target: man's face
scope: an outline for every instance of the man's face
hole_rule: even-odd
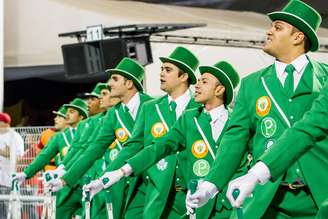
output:
[[[102,89],[100,95],[100,107],[103,109],[107,109],[117,104],[120,100],[120,99],[116,97],[112,97],[110,91],[107,89]]]
[[[77,123],[84,118],[80,115],[79,111],[74,108],[69,107],[67,110],[66,117],[67,115],[67,121],[69,125],[73,125]]]
[[[65,118],[61,116],[57,115],[56,116],[54,119],[54,126],[56,130],[62,130],[67,127],[68,122],[69,121]]]
[[[266,32],[267,37],[264,44],[263,51],[275,57],[279,57],[282,54],[287,54],[290,49],[292,48],[294,41],[293,26],[290,24],[286,22],[280,20],[276,20],[271,23],[271,28]]]
[[[2,121],[0,121],[0,129],[6,129],[10,127],[10,125]]]
[[[160,89],[168,93],[171,93],[174,89],[182,84],[185,80],[186,79],[182,79],[187,76],[183,74],[179,76],[179,68],[173,64],[166,62],[164,63],[163,63],[161,67],[160,80]]]
[[[99,112],[100,110],[100,99],[96,97],[92,96],[91,96],[89,97],[88,97],[86,101],[87,103],[90,116],[91,116]]]
[[[112,74],[108,82],[108,86],[110,87],[111,92],[111,96],[113,97],[122,98],[128,90],[127,83],[128,80],[124,77],[118,74]]]
[[[218,79],[216,77],[209,73],[204,73],[200,78],[199,77],[195,86],[195,101],[199,103],[205,104],[210,101],[216,98],[216,92],[219,86],[223,87],[220,83]]]

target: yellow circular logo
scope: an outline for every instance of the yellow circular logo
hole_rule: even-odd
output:
[[[121,142],[125,142],[128,138],[128,134],[124,128],[118,128],[117,130],[116,128],[115,134],[116,138]]]
[[[152,126],[151,131],[153,137],[156,138],[163,136],[166,132],[166,129],[163,123],[161,122],[157,122],[159,123],[156,123]]]
[[[68,146],[64,147],[62,149],[62,156],[66,156],[66,155],[68,151]]]
[[[109,149],[112,149],[116,147],[116,141],[114,141],[110,144]]]
[[[197,141],[193,143],[192,148],[192,154],[197,158],[204,158],[208,153],[208,148],[203,140],[197,140]]]
[[[267,96],[263,96],[258,99],[257,98],[256,105],[256,114],[262,117],[267,115],[270,111],[271,107],[271,102],[269,97]]]

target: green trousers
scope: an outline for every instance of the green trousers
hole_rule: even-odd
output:
[[[70,189],[70,188],[66,186],[61,190],[60,190],[56,200],[57,201],[56,206],[56,218],[61,219],[70,219],[75,215],[81,215],[81,211],[82,205],[81,201],[82,197],[82,191],[80,187],[74,188],[75,189]]]
[[[133,196],[130,203],[128,204],[124,214],[124,218],[127,219],[142,219],[143,217],[143,213],[145,201],[145,189],[144,185],[141,185]]]
[[[284,187],[280,186],[274,198],[269,207],[262,218],[267,218],[282,219],[289,218],[306,219],[310,219],[314,218],[318,211],[318,207],[317,207],[309,190],[308,187],[303,188],[294,190],[289,189],[288,187]]]

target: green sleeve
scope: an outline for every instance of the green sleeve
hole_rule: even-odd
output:
[[[314,102],[310,111],[309,111],[304,115],[303,119],[295,123],[295,125],[291,128],[286,130],[276,143],[269,148],[259,159],[263,162],[269,167],[272,179],[275,180],[281,176],[294,162],[310,149],[315,146],[315,143],[325,139],[328,133],[328,84],[326,84],[324,88],[321,92],[319,96]]]
[[[69,186],[73,186],[77,184],[78,180],[82,177],[93,164],[96,160],[102,157],[108,147],[109,144],[115,140],[114,119],[116,118],[114,113],[115,108],[109,111],[109,112],[104,119],[104,122],[100,129],[99,134],[96,139],[74,163],[67,171],[65,175],[62,177],[66,182]]]
[[[135,124],[133,129],[131,138],[125,143],[124,142],[123,148],[120,152],[116,158],[109,166],[106,171],[111,171],[119,168],[124,165],[126,160],[130,158],[144,148],[144,137],[145,117],[145,112],[144,110],[145,106],[144,104],[138,116]]]
[[[59,151],[60,150],[58,150],[62,133],[61,131],[60,133],[56,133],[49,141],[46,145],[32,162],[32,163],[27,166],[24,170],[24,172],[27,176],[27,178],[31,178],[32,177],[46,165],[50,162],[52,158],[54,158]]]
[[[251,127],[250,114],[248,111],[248,104],[247,100],[244,95],[246,89],[243,81],[242,81],[239,93],[235,103],[234,111],[233,112],[227,130],[223,136],[221,143],[217,151],[215,160],[209,174],[206,176],[205,180],[209,181],[216,185],[217,187],[223,189],[237,171],[241,164],[245,155],[249,139]]]
[[[185,133],[183,132],[187,126],[185,126],[185,113],[177,121],[166,135],[156,140],[153,144],[148,146],[143,149],[133,157],[127,160],[127,162],[132,168],[134,175],[139,175],[143,173],[147,169],[163,158],[169,155],[185,149]]]

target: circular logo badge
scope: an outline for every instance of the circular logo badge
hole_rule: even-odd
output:
[[[152,126],[151,131],[153,137],[156,138],[163,136],[166,132],[166,130],[164,124],[161,122],[157,122],[159,123],[156,123]]]
[[[166,169],[168,164],[166,160],[165,159],[161,159],[156,165],[158,170],[163,171]]]
[[[115,160],[119,153],[119,150],[117,149],[112,149],[110,152],[109,156],[111,161]]]
[[[208,153],[208,148],[203,140],[197,140],[197,141],[193,143],[192,148],[192,154],[197,158],[204,158]]]
[[[274,135],[277,129],[277,125],[275,120],[274,119],[270,117],[267,117],[263,119],[261,123],[261,131],[263,136],[267,138],[269,138]]]
[[[208,161],[203,159],[199,159],[201,160],[197,160],[193,165],[193,171],[195,175],[199,177],[203,177],[207,175],[209,173],[210,169],[210,165]]]
[[[68,151],[68,146],[66,146],[62,148],[62,156],[66,156],[66,155]]]
[[[115,142],[117,141],[114,141],[110,144],[109,149],[111,149],[115,148],[117,143]]]
[[[263,96],[259,98],[256,102],[256,114],[262,117],[267,115],[270,111],[271,107],[271,102],[269,97],[267,96]]]
[[[118,128],[117,130],[116,128],[115,134],[116,138],[121,142],[125,142],[128,138],[128,134],[124,128]]]

